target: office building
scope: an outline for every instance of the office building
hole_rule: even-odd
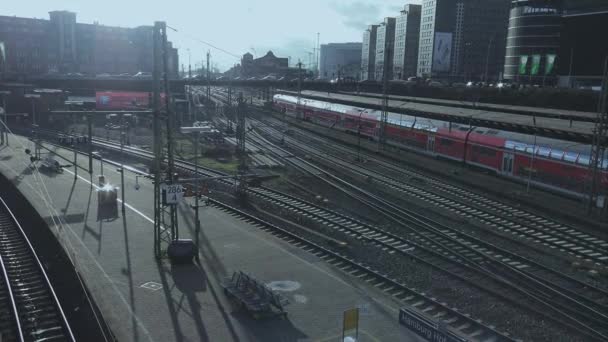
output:
[[[425,77],[446,78],[464,80],[486,80],[490,81],[498,79],[504,63],[504,53],[509,14],[509,0],[425,0],[422,2],[417,76]]]
[[[400,16],[396,18],[395,31],[393,71],[393,79],[406,79],[411,76],[416,76],[420,27],[421,11],[421,5],[407,4],[401,12]]]
[[[395,27],[396,19],[393,17],[388,17],[377,27],[376,42],[375,69],[375,81],[382,81],[385,76],[387,80],[392,80],[393,62],[394,57],[393,52],[395,36]]]
[[[506,79],[520,83],[568,86],[596,86],[600,84],[605,60],[608,55],[608,44],[598,34],[608,31],[608,2],[600,0],[519,0],[512,2],[510,13],[508,38],[506,44],[504,75]]]
[[[361,65],[362,72],[361,73],[361,80],[375,80],[375,66],[376,44],[376,38],[378,25],[369,25],[367,29],[364,31],[362,48]]]
[[[324,79],[333,79],[338,77],[355,80],[360,79],[361,75],[362,43],[351,42],[347,43],[336,43],[322,44],[320,48],[320,77]]]
[[[76,23],[76,13],[65,11],[54,11],[49,13],[50,20],[4,16],[0,16],[0,44],[3,48],[5,59],[2,71],[5,77],[18,78],[53,73],[80,73],[92,76],[105,73],[112,74],[146,72],[153,72],[153,26],[143,26],[132,28],[113,27],[96,24]],[[168,67],[170,75],[176,77],[178,70],[178,52],[169,42]]]

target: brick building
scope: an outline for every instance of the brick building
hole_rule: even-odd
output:
[[[4,16],[0,16],[0,46],[4,46],[4,61],[0,51],[0,72],[7,78],[19,78],[54,73],[80,73],[88,75],[107,73],[112,74],[146,72],[152,72],[153,64],[153,26],[143,26],[132,28],[113,27],[96,24],[76,23],[76,13],[65,11],[54,11],[49,13],[50,20]],[[169,71],[174,78],[178,75],[178,51],[169,42]]]

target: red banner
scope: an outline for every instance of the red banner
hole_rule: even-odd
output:
[[[150,109],[150,102],[152,99],[152,93],[144,92],[133,92],[111,91],[105,91],[101,92],[96,92],[96,108],[99,110],[145,110]],[[161,94],[161,102],[165,98],[164,94]]]

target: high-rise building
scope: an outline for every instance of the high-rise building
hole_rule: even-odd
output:
[[[396,18],[395,31],[393,71],[393,79],[406,79],[411,76],[416,76],[418,52],[421,12],[421,5],[407,4],[401,12],[400,16]]]
[[[363,38],[362,50],[361,63],[361,80],[375,80],[375,66],[376,44],[376,38],[378,25],[369,25],[367,29],[364,31]]]
[[[422,7],[417,76],[448,78],[466,80],[495,80],[499,78],[504,61],[504,51],[508,22],[510,0],[423,0]]]
[[[322,44],[320,48],[320,77],[324,79],[332,79],[337,77],[344,78],[360,79],[360,74],[362,43],[351,42],[347,43],[336,43]]]
[[[153,72],[153,26],[142,26],[134,28],[113,27],[96,24],[76,23],[76,13],[65,11],[51,11],[50,20],[0,16],[0,41],[4,47],[5,61],[1,71],[10,78],[38,75],[49,73],[79,73],[94,75],[103,73],[118,74],[122,73]],[[178,52],[169,42],[168,51],[169,72],[171,76],[177,76],[178,68]]]
[[[508,32],[505,55],[504,79],[524,81],[524,77],[531,81],[529,72],[534,58],[534,63],[541,63],[547,55],[555,55],[559,52],[561,24],[561,14],[560,1],[534,0],[536,1],[513,1],[510,13]],[[536,77],[541,76],[538,72]]]
[[[608,2],[601,0],[513,0],[511,5],[508,34],[506,45],[504,72],[504,78],[520,83],[545,84],[558,84],[564,86],[587,86],[600,84],[605,60],[608,53],[608,46],[598,34],[608,31]]]
[[[392,79],[393,63],[394,55],[393,57],[393,52],[395,36],[395,25],[396,19],[393,17],[388,17],[377,27],[376,42],[375,71],[375,80],[382,81],[385,76],[388,80]]]

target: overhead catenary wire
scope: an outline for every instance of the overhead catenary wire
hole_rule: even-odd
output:
[[[166,27],[170,29],[175,32],[183,34],[186,37],[190,39],[205,45],[222,52],[226,54],[239,60],[240,61],[241,60],[241,56],[237,54],[233,53],[201,39],[192,34],[186,32],[167,25]]]

